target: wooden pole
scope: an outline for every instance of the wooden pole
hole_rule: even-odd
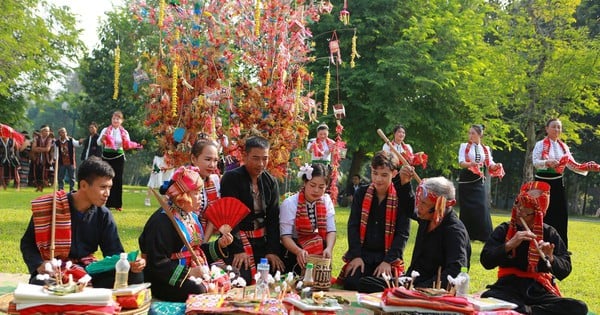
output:
[[[56,229],[56,208],[57,198],[58,176],[59,158],[58,160],[59,154],[59,148],[56,146],[54,146],[55,151],[54,158],[54,165],[53,188],[52,211],[51,225],[51,229],[50,252],[50,259],[55,258],[55,241],[56,235],[55,237]]]
[[[151,187],[150,189],[169,218],[180,238],[190,253],[194,262],[199,266],[206,264],[196,253],[187,239],[183,232],[179,227],[171,211],[171,208],[164,198],[163,198]]]
[[[407,160],[403,157],[401,153],[397,151],[390,141],[381,129],[377,129],[378,134],[390,148],[391,152],[395,154],[404,166],[405,165],[410,165]],[[419,184],[421,181],[421,179],[416,172],[413,172],[413,177]]]

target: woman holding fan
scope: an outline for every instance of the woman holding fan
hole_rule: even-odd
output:
[[[287,272],[292,271],[299,273],[300,268],[304,268],[307,262],[308,254],[321,255],[325,258],[331,258],[336,237],[335,212],[333,203],[329,195],[325,193],[330,181],[329,171],[326,165],[319,163],[315,163],[311,165],[305,164],[299,171],[298,176],[302,178],[303,185],[299,192],[285,199],[280,207],[280,227],[281,241],[287,251],[284,261]]]
[[[168,203],[161,199],[161,207],[149,218],[139,239],[140,248],[147,260],[147,267],[145,271],[145,281],[151,282],[152,295],[160,300],[184,302],[190,294],[206,293],[208,289],[207,284],[201,281],[204,274],[208,272],[208,264],[228,256],[227,247],[233,240],[233,236],[229,233],[222,234],[218,240],[208,243],[203,243],[203,230],[197,216],[193,211],[199,208],[202,195],[203,181],[197,167],[187,166],[176,170],[168,187],[165,192],[169,199]]]

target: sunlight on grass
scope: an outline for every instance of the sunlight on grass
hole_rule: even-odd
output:
[[[570,249],[572,253],[573,271],[569,277],[559,283],[563,296],[577,298],[585,301],[591,311],[600,312],[600,299],[594,287],[597,276],[600,272],[597,262],[597,250],[600,243],[600,221],[594,218],[572,218],[569,224]],[[42,194],[36,192],[31,188],[26,188],[19,192],[12,190],[0,191],[0,209],[3,213],[0,219],[0,246],[3,250],[3,254],[0,258],[0,271],[12,273],[28,273],[19,250],[19,243],[30,218],[30,200]],[[119,228],[120,236],[124,246],[127,251],[138,249],[137,239],[140,234],[147,219],[157,208],[157,202],[152,199],[152,207],[144,207],[146,188],[125,186],[123,212],[113,212]],[[497,270],[485,270],[479,262],[479,256],[483,246],[483,242],[472,242],[471,271],[471,292],[479,292],[484,290],[485,286],[495,281]],[[337,240],[333,255],[333,266],[332,275],[337,276],[342,265],[342,257],[347,248],[346,226],[349,213],[348,208],[336,208]],[[416,229],[416,223],[412,221],[410,238],[404,253],[406,266],[410,264]],[[497,212],[492,217],[494,226],[508,220],[509,216],[507,212]],[[101,259],[101,253],[97,252],[97,257]],[[52,193],[49,189],[45,193]]]

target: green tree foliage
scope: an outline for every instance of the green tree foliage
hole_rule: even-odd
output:
[[[600,67],[598,60],[598,47],[587,35],[587,28],[574,28],[574,15],[578,3],[574,1],[561,1],[549,3],[545,1],[527,0],[510,2],[506,7],[498,7],[496,21],[489,20],[494,26],[496,40],[490,42],[491,53],[497,60],[491,72],[498,82],[503,82],[499,89],[487,91],[496,99],[506,121],[515,126],[525,138],[516,140],[525,142],[525,161],[523,169],[523,181],[532,179],[531,153],[534,145],[545,133],[543,126],[550,117],[562,118],[568,140],[572,144],[581,144],[580,131],[591,128],[587,122],[574,120],[579,116],[597,114],[600,109],[598,105],[597,92]]]
[[[148,173],[147,165],[155,153],[156,144],[153,140],[153,136],[143,124],[146,113],[144,104],[146,100],[140,98],[143,89],[148,88],[148,82],[140,86],[137,92],[133,88],[133,73],[140,63],[149,62],[148,51],[158,51],[157,45],[159,35],[149,27],[133,20],[127,6],[115,7],[111,12],[107,12],[105,20],[98,31],[100,42],[90,55],[80,61],[79,76],[85,91],[85,97],[79,108],[80,116],[79,120],[81,126],[86,126],[90,121],[98,122],[100,130],[109,124],[112,114],[116,110],[120,110],[124,113],[125,119],[123,125],[129,132],[132,139],[138,142],[144,140],[148,141],[144,150],[128,155],[128,171],[124,177],[125,183],[143,183]],[[113,100],[115,61],[115,50],[118,44],[120,51],[119,95],[117,99]]]
[[[4,122],[11,124],[16,124],[23,119],[26,107],[25,100],[30,93],[41,94],[47,92],[49,83],[64,73],[70,67],[66,64],[76,60],[83,48],[83,44],[78,38],[80,30],[76,29],[76,20],[71,11],[66,7],[59,7],[42,0],[6,0],[0,2],[0,11],[2,15],[0,22],[0,95],[0,114]]]

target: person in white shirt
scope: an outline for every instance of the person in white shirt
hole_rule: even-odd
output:
[[[325,193],[330,181],[330,172],[326,165],[319,163],[314,163],[310,165],[306,164],[300,168],[298,176],[302,178],[303,184],[299,192],[285,199],[280,207],[280,233],[281,241],[286,250],[284,260],[286,272],[294,271],[298,273],[305,268],[309,255],[319,255],[325,258],[331,258],[336,237],[335,212],[333,203],[329,195]]]

